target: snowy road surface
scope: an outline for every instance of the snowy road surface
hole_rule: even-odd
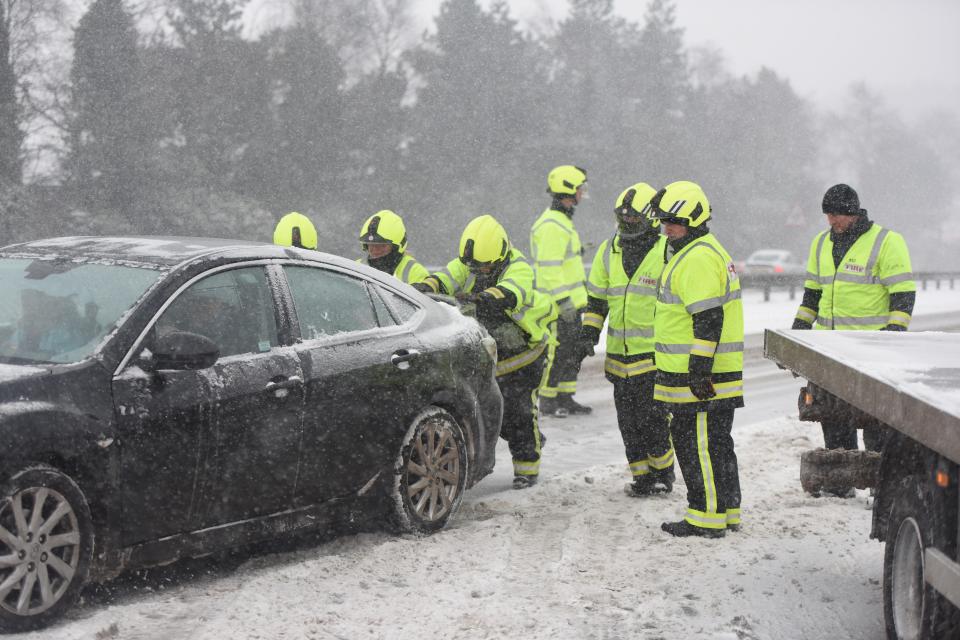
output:
[[[883,636],[881,580],[883,545],[868,539],[871,513],[865,491],[853,499],[816,499],[803,494],[798,481],[800,452],[822,444],[818,425],[796,421],[796,394],[801,383],[763,359],[752,359],[746,368],[747,408],[738,411],[734,429],[743,490],[743,529],[720,540],[674,539],[659,531],[661,521],[681,518],[685,504],[682,480],[671,495],[646,499],[629,499],[621,490],[628,479],[609,386],[594,360],[586,366],[577,398],[596,407],[589,419],[544,420],[545,445],[541,484],[527,491],[512,491],[508,450],[501,441],[496,471],[466,495],[460,515],[449,529],[428,538],[362,534],[229,562],[198,560],[121,578],[105,588],[88,589],[84,600],[59,626],[20,637],[51,639],[398,638],[651,639],[875,639]],[[767,304],[747,297],[747,330],[788,326],[797,302],[778,298]],[[960,311],[960,291],[923,292],[917,307],[917,316]]]

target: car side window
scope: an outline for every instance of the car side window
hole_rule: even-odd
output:
[[[390,306],[398,317],[401,324],[405,323],[410,320],[419,308],[415,304],[400,296],[389,291],[383,291],[383,295],[388,299]]]
[[[322,268],[285,266],[285,271],[296,309],[303,340],[310,340],[343,333],[373,329],[379,326],[372,300],[364,280]]]
[[[173,301],[157,322],[156,329],[159,336],[172,331],[184,331],[206,336],[218,345],[221,357],[246,353],[266,352],[279,344],[272,294],[263,267],[248,267],[221,272],[202,279],[192,285]]]

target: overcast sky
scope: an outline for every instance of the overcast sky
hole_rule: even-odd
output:
[[[842,100],[848,86],[861,80],[884,96],[890,104],[912,119],[933,107],[960,111],[960,0],[675,0],[678,23],[686,29],[687,44],[692,46],[709,45],[722,51],[731,71],[736,75],[753,74],[763,65],[788,78],[798,93],[827,108],[832,101]],[[520,22],[537,21],[547,11],[559,19],[568,12],[567,0],[508,0],[511,12]],[[617,12],[640,23],[647,7],[647,0],[615,0]],[[431,25],[441,0],[418,0],[424,26]]]

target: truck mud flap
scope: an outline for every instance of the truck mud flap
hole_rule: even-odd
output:
[[[840,449],[830,450],[819,448],[805,452],[801,455],[800,476],[801,485],[804,491],[812,494],[844,488],[855,487],[861,489],[876,487],[882,454],[878,452]]]

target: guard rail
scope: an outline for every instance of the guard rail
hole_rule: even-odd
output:
[[[740,276],[742,288],[763,289],[764,301],[769,301],[771,292],[775,288],[788,288],[790,300],[795,299],[797,290],[803,290],[804,275],[772,273],[752,274],[747,273]],[[960,271],[920,271],[913,274],[919,290],[927,290],[931,285],[937,290],[941,290],[943,282],[952,290],[956,288],[956,284],[960,277]]]

